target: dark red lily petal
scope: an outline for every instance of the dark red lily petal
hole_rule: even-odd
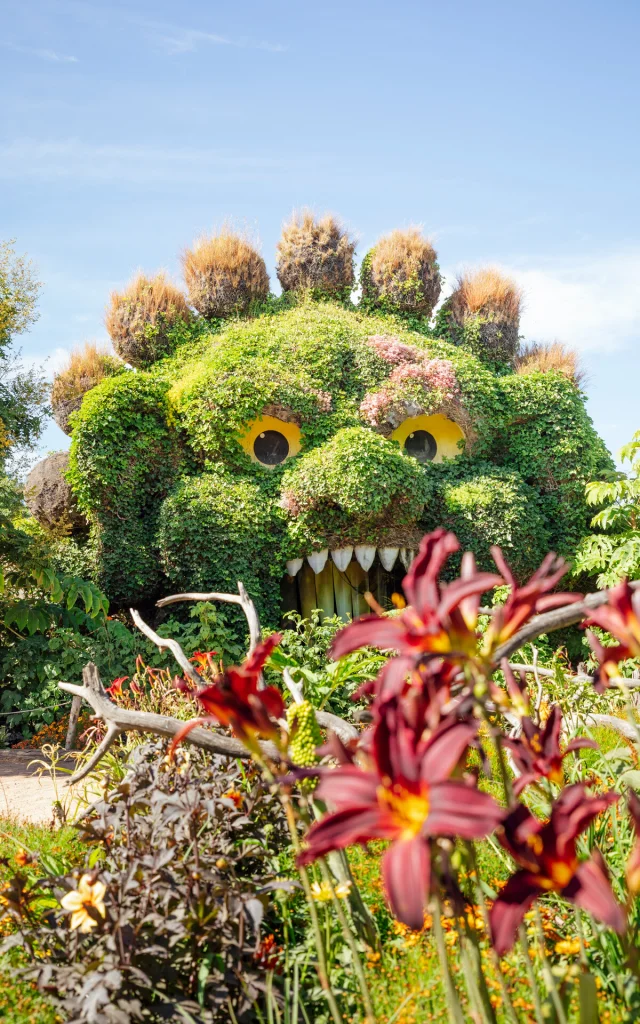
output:
[[[397,918],[411,929],[418,931],[422,929],[424,921],[424,911],[429,890],[430,872],[430,853],[427,842],[417,837],[409,840],[401,840],[393,844],[386,852],[382,861],[382,873],[385,888],[392,911]]]
[[[305,838],[306,847],[299,856],[298,863],[307,864],[331,851],[345,848],[356,843],[362,844],[375,839],[391,839],[397,834],[397,828],[387,814],[383,814],[378,806],[351,806],[329,815],[311,827]]]
[[[384,650],[397,650],[401,648],[404,629],[399,619],[393,619],[372,614],[363,616],[347,626],[336,635],[330,650],[330,656],[335,660],[364,646],[371,646]]]
[[[338,809],[354,805],[376,804],[377,796],[377,791],[380,781],[376,775],[363,771],[355,765],[346,765],[339,768],[327,771],[322,777],[316,792],[318,798],[333,805]]]
[[[421,765],[421,779],[426,782],[433,783],[449,778],[465,751],[477,734],[477,726],[475,722],[465,723],[454,721],[443,724],[430,739],[424,749]]]
[[[516,872],[508,881],[499,894],[490,912],[490,923],[492,939],[492,943],[497,954],[501,957],[513,946],[519,926],[538,895],[540,891],[536,883],[536,876],[530,873],[522,870]]]
[[[426,835],[456,836],[466,839],[481,838],[493,832],[504,817],[504,811],[489,794],[483,793],[463,782],[450,781],[436,783],[429,788],[429,811],[425,826]]]
[[[504,579],[499,575],[486,572],[478,572],[475,577],[467,579],[460,578],[446,585],[443,595],[438,607],[438,613],[440,617],[446,616],[470,597],[477,596],[504,584]]]
[[[535,772],[523,772],[519,777],[513,780],[512,787],[514,796],[517,798],[526,787],[540,778],[539,774]]]
[[[585,737],[583,738],[578,738],[568,743],[562,755],[563,759],[569,753],[582,749],[598,749],[598,744],[594,741]]]
[[[278,646],[282,639],[281,634],[275,633],[267,637],[256,645],[254,649],[249,655],[241,667],[242,671],[248,675],[258,675],[262,670],[268,658],[274,649]]]
[[[168,749],[168,756],[171,761],[176,749],[189,734],[194,729],[199,726],[210,723],[211,719],[207,717],[198,717],[187,721],[174,737]]]
[[[451,554],[459,550],[460,544],[454,534],[441,527],[423,537],[418,553],[402,583],[403,589],[409,603],[415,606],[421,614],[426,609],[436,610],[440,599],[438,579],[441,570]]]
[[[542,596],[535,601],[535,609],[536,613],[540,613],[569,604],[577,603],[583,600],[584,595],[579,593],[571,592],[560,593]]]
[[[606,871],[603,859],[597,856],[598,851],[594,851],[594,855],[591,859],[580,864],[573,878],[562,894],[582,909],[588,912],[618,933],[624,933],[626,926],[626,916],[623,909],[614,896]]]

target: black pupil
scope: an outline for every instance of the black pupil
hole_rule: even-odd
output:
[[[432,461],[437,453],[437,444],[435,439],[428,431],[422,430],[418,430],[410,433],[405,442],[405,451],[419,462],[424,463]]]
[[[254,443],[254,453],[259,462],[265,465],[275,465],[279,464],[285,460],[289,453],[289,444],[286,438],[281,432],[274,430],[268,430],[259,434]]]

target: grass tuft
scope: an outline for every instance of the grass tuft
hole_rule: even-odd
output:
[[[336,218],[328,213],[318,219],[309,209],[293,213],[291,220],[283,225],[282,234],[277,246],[277,275],[284,291],[301,292],[311,292],[321,296],[347,298],[354,284],[354,255],[356,243]]]
[[[503,275],[496,268],[489,267],[473,272],[466,272],[458,276],[456,288],[450,300],[453,317],[461,323],[469,313],[491,314],[507,321],[518,323],[522,307],[522,291],[513,280]]]
[[[530,343],[518,356],[515,363],[516,373],[523,375],[540,372],[556,371],[563,374],[571,380],[577,388],[583,388],[587,379],[584,370],[580,364],[579,357],[576,351],[563,343],[556,341],[550,344]]]
[[[105,324],[118,355],[133,366],[144,367],[169,352],[170,346],[166,331],[179,320],[187,320],[191,315],[184,295],[167,277],[162,271],[150,278],[139,272],[122,292],[113,291],[105,317]]]
[[[191,249],[185,250],[182,256],[183,270],[190,301],[200,314],[209,319],[234,315],[248,312],[252,304],[265,300],[269,292],[269,279],[263,258],[249,240],[226,226],[218,234],[197,239]]]
[[[122,368],[122,363],[105,348],[88,341],[83,348],[72,353],[66,366],[54,378],[51,393],[51,403],[55,420],[64,432],[68,431],[70,413],[78,409],[85,394],[102,381],[105,377],[112,376]]]

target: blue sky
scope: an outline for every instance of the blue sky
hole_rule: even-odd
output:
[[[433,239],[449,283],[460,268],[490,262],[509,270],[525,288],[524,334],[532,340],[562,340],[580,349],[589,375],[589,411],[612,451],[640,427],[636,396],[640,374],[640,206],[638,196],[640,80],[637,65],[640,6],[635,0],[528,2],[330,0],[321,4],[144,0],[85,2],[77,0],[22,0],[21,5],[5,3],[0,31],[0,87],[4,102],[0,134],[0,237],[17,237],[17,248],[32,255],[42,280],[41,319],[21,343],[27,360],[47,360],[48,373],[61,364],[67,352],[88,338],[105,339],[102,316],[110,290],[122,286],[135,270],[165,268],[179,278],[179,251],[197,235],[230,219],[259,238],[274,282],[273,255],[283,218],[300,205],[337,213],[358,236],[360,256],[386,230],[418,222]],[[65,436],[52,424],[43,439],[44,450],[66,447]]]

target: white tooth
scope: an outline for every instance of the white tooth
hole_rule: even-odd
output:
[[[365,572],[369,570],[375,558],[376,550],[375,546],[367,545],[359,545],[355,547],[355,555],[358,562]]]
[[[351,560],[353,552],[353,546],[342,547],[331,551],[331,556],[335,564],[339,571],[345,572]]]
[[[395,547],[378,548],[378,552],[382,566],[387,571],[391,571],[396,561],[399,552],[399,548]]]
[[[324,549],[321,551],[314,552],[307,556],[308,563],[316,574],[320,573],[323,569],[326,563],[328,556],[328,549]]]
[[[303,564],[303,558],[297,558],[286,561],[286,566],[287,572],[289,576],[294,577],[296,576]]]
[[[410,565],[415,557],[415,551],[411,549],[405,548],[400,549],[400,558],[405,569],[408,570]]]

